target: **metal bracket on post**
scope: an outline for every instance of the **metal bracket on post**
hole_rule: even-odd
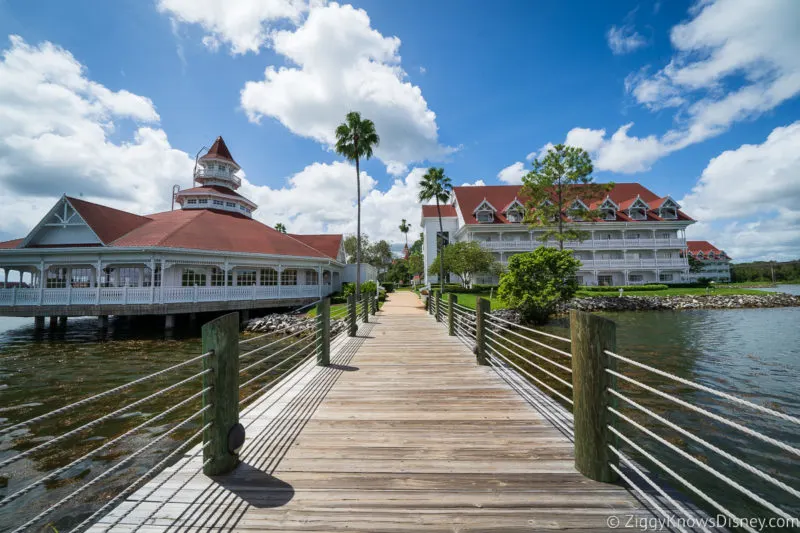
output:
[[[456,295],[451,292],[448,296],[447,318],[448,320],[448,333],[451,337],[455,335],[455,322],[454,307],[456,299]]]
[[[356,323],[357,315],[356,310],[357,310],[355,298],[354,294],[348,295],[348,335],[352,337],[356,336],[358,328]]]
[[[487,325],[486,316],[490,311],[490,300],[478,297],[476,301],[476,339],[475,354],[479,365],[488,365],[489,363],[486,354],[486,338],[485,329]]]
[[[203,359],[203,369],[212,371],[203,375],[203,388],[211,388],[203,396],[203,407],[210,406],[203,414],[203,425],[211,424],[203,433],[203,443],[211,443],[203,449],[204,474],[210,476],[225,474],[233,470],[239,462],[237,453],[244,439],[244,430],[239,421],[239,315],[237,311],[222,316],[202,326],[202,353],[211,353]]]
[[[609,450],[608,444],[616,444],[616,439],[613,433],[607,428],[614,425],[615,418],[606,407],[616,405],[614,397],[606,391],[616,387],[616,379],[608,373],[606,369],[616,370],[616,360],[604,354],[605,350],[614,351],[616,347],[615,322],[586,312],[570,310],[570,323],[572,362],[575,466],[577,470],[590,479],[603,482],[614,482],[619,478],[609,464],[618,465],[618,457]]]
[[[317,327],[316,336],[317,358],[318,365],[327,367],[330,363],[330,297],[325,297],[317,304],[316,308],[317,314],[316,313]]]

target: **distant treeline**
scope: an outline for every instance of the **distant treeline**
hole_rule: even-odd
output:
[[[731,265],[732,282],[768,281],[772,281],[774,271],[774,280],[777,282],[796,281],[800,280],[800,260],[794,260],[782,262],[766,262],[762,261],[736,264]]]

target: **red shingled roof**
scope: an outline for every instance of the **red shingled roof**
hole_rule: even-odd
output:
[[[201,160],[210,159],[221,159],[229,161],[239,166],[233,158],[222,137],[219,135],[207,153],[200,158]]]
[[[25,239],[19,238],[21,239],[17,239],[6,241],[4,241],[0,242],[0,249],[13,249],[18,247],[24,240]]]
[[[720,250],[707,241],[687,241],[687,247],[689,255],[695,255],[700,252],[702,252],[706,258],[713,252],[716,258],[721,258],[722,255],[725,258],[730,258],[724,251]]]
[[[438,218],[437,205],[422,205],[422,217],[434,217]],[[441,215],[443,217],[456,217],[457,215],[455,207],[452,205],[440,205]]]
[[[76,198],[66,197],[69,202],[83,219],[92,229],[103,243],[107,244],[138,227],[150,222],[149,218]]]
[[[292,237],[281,233],[255,220],[240,214],[210,209],[194,209],[190,210],[178,210],[149,215],[151,222],[132,231],[113,242],[112,247],[161,247],[238,252],[313,257],[327,257],[324,253]]]
[[[343,237],[340,233],[331,235],[325,234],[313,234],[309,235],[289,234],[289,236],[321,252],[332,259],[336,260],[342,243]]]
[[[492,186],[473,186],[453,187],[454,195],[467,224],[477,224],[478,222],[473,213],[476,207],[485,199],[494,206],[505,206],[509,204],[517,197],[523,203],[527,202],[522,193],[522,186],[514,185],[494,185]],[[636,183],[617,183],[607,194],[603,194],[601,198],[580,198],[583,202],[593,209],[597,208],[608,195],[619,207],[626,203],[629,205],[639,195],[647,204],[657,201],[660,197],[640,184]],[[502,212],[496,212],[495,223],[509,223]],[[632,221],[629,217],[621,211],[617,211],[617,221]],[[648,210],[648,220],[658,221],[663,220],[652,212]],[[678,215],[678,220],[693,220],[679,210]],[[428,206],[423,206],[423,216],[428,216],[424,213]]]

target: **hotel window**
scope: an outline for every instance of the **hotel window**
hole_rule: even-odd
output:
[[[486,210],[477,212],[477,218],[478,222],[483,223],[489,223],[493,222],[494,218],[493,212]]]
[[[305,285],[318,285],[318,272],[314,270],[305,270]]]
[[[632,219],[637,220],[646,220],[646,208],[630,208],[629,211],[629,215]]]
[[[260,284],[263,286],[274,286],[278,284],[278,274],[276,270],[272,268],[266,268],[260,270]]]
[[[630,233],[628,236],[629,239],[640,239],[641,237],[640,233]]]
[[[660,238],[665,239],[669,239],[674,235],[670,232],[663,232],[660,234]]]
[[[609,286],[613,285],[613,276],[609,275],[598,275],[598,285],[605,286]]]
[[[634,283],[639,282],[643,282],[644,278],[642,274],[630,274],[628,278],[630,282]]]
[[[514,223],[518,223],[522,222],[523,217],[521,212],[517,209],[512,209],[507,212],[507,218],[510,222]]]
[[[236,206],[237,205],[233,202],[226,202],[226,207],[231,207],[235,208]]]
[[[224,205],[224,202],[220,200],[213,200],[213,204],[215,205],[222,206]]]
[[[249,286],[256,285],[256,270],[243,270],[241,271],[237,271],[236,275],[237,277],[237,285],[242,286]]]
[[[676,219],[677,217],[677,210],[674,208],[662,208],[659,213],[661,217],[661,218],[670,219]]]
[[[206,286],[206,274],[192,269],[183,269],[182,276],[182,287],[201,286]]]
[[[198,204],[207,204],[208,202],[208,200],[206,199],[199,199],[198,202]]]
[[[210,276],[210,286],[220,286],[231,285],[232,278],[232,274],[226,275],[225,271],[215,266],[211,271]],[[230,281],[226,284],[226,279]]]
[[[614,209],[606,209],[604,210],[603,211],[603,218],[606,220],[616,220],[616,214]]]
[[[197,200],[195,199],[188,199],[187,202],[187,204],[196,204],[197,202]]]
[[[285,269],[281,274],[281,285],[297,285],[297,270],[293,269]]]
[[[659,281],[664,282],[668,282],[673,281],[673,274],[671,273],[663,273],[663,272],[659,274]]]

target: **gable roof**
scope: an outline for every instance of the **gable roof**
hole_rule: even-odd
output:
[[[5,241],[0,242],[0,249],[13,249],[18,247],[24,240],[23,238],[18,238],[20,239],[16,239]]]
[[[239,166],[233,158],[229,150],[222,137],[218,136],[212,146],[204,156],[200,157],[201,160],[212,159],[219,159],[226,160],[234,164],[238,167]]]
[[[343,239],[343,235],[339,234],[312,234],[308,235],[294,234],[288,234],[293,238],[321,252],[332,259],[336,260],[340,251]]]
[[[423,218],[429,217],[430,218],[438,218],[437,206],[435,204],[431,205],[422,205],[422,214]],[[452,205],[449,204],[445,205],[440,205],[441,215],[443,217],[456,217],[457,215],[455,207]]]
[[[103,243],[107,245],[111,242],[134,229],[150,222],[149,218],[87,201],[71,197],[65,197],[75,210]]]
[[[725,252],[715,247],[714,245],[707,241],[701,240],[697,241],[687,241],[686,243],[689,255],[695,255],[701,252],[706,256],[712,252],[718,255],[721,254],[726,258],[730,258]]]
[[[475,208],[485,199],[495,205],[507,205],[517,196],[524,204],[527,200],[522,193],[523,188],[519,185],[493,185],[489,186],[462,186],[453,188],[455,199],[465,218],[465,224],[479,224],[473,213]],[[638,196],[649,205],[660,197],[639,183],[618,183],[600,198],[590,202],[586,199],[581,198],[583,202],[589,204],[589,208],[596,209],[605,200],[606,196],[621,208],[623,203],[629,200],[631,204]],[[510,223],[503,213],[498,212],[495,216],[495,223]],[[664,220],[648,209],[647,221],[659,221]],[[633,221],[628,216],[618,210],[616,221]],[[678,210],[678,220],[691,221],[694,220]],[[423,216],[425,216],[425,206],[423,206]],[[573,187],[582,187],[582,185],[576,185]]]

